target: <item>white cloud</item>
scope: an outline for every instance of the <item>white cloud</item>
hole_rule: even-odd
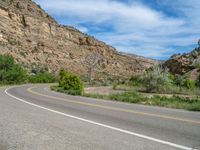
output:
[[[51,0],[35,0],[39,3],[49,12],[54,15],[70,16],[69,15],[69,14],[76,19],[78,23],[83,22],[92,22],[97,24],[101,23],[105,23],[112,24],[115,26],[118,26],[124,28],[125,26],[130,27],[135,27],[139,28],[144,27],[148,29],[149,28],[163,26],[178,26],[184,23],[182,20],[180,20],[172,18],[168,18],[164,16],[165,15],[160,12],[158,12],[143,5],[138,3],[133,3],[130,5],[126,5],[126,4],[114,1],[106,0],[75,0],[77,1],[71,0],[57,0],[59,1]],[[110,21],[114,21],[115,22],[110,22]]]
[[[141,46],[116,46],[116,48],[120,49],[124,52],[128,53],[132,53],[143,56],[150,58],[162,59],[168,56],[169,54],[170,53],[174,51],[171,49],[165,49],[162,47],[159,46],[155,47],[157,46],[152,46],[152,47],[148,45],[143,45]]]
[[[175,1],[167,0],[159,3],[169,7],[177,13],[179,17],[172,17],[160,11],[158,11],[138,2],[134,2],[127,4],[118,1],[108,0],[55,0],[34,0],[38,3],[53,16],[61,17],[66,19],[61,23],[69,23],[84,32],[91,33],[98,38],[116,47],[120,50],[134,53],[149,57],[167,57],[171,54],[177,52],[170,47],[174,45],[179,46],[187,46],[195,43],[200,36],[200,16],[199,18],[200,11],[199,7],[200,5],[200,0],[179,0]],[[101,31],[101,28],[112,28],[105,31]],[[92,31],[92,28],[98,28],[100,31]]]
[[[89,31],[88,28],[87,28],[83,26],[76,26],[77,29],[84,33],[87,33]]]

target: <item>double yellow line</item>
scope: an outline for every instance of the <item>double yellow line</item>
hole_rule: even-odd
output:
[[[133,110],[120,108],[109,106],[102,105],[89,103],[85,102],[76,101],[68,99],[61,98],[48,95],[43,94],[33,91],[34,86],[27,89],[27,90],[29,93],[44,97],[58,100],[63,101],[70,103],[82,105],[87,106],[99,108],[115,111],[128,113],[140,115],[154,117],[164,119],[179,121],[184,122],[198,124],[200,125],[200,121],[187,119],[175,117],[162,115],[150,113],[143,112],[139,111],[135,111]]]

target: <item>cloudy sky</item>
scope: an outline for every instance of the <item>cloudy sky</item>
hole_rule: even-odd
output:
[[[57,20],[60,24],[74,26],[83,32],[91,35],[115,47],[120,51],[136,54],[151,58],[162,59],[166,59],[175,53],[182,53],[191,51],[197,44],[198,39],[200,39],[200,0],[33,0],[38,4]]]

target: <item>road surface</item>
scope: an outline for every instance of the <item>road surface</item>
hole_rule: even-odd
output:
[[[0,88],[0,150],[190,150],[194,147],[200,145],[200,112],[192,112],[188,111],[140,105],[110,101],[79,97],[80,96],[69,96],[51,91],[49,89],[49,85],[23,85],[25,86],[7,87]]]

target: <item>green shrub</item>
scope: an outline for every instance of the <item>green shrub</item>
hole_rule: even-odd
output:
[[[176,75],[173,81],[173,83],[177,86],[182,88],[193,89],[195,88],[195,82],[192,80],[188,78],[186,78],[180,75]]]
[[[200,75],[199,75],[196,81],[196,86],[200,88]]]
[[[190,89],[194,89],[195,87],[195,82],[194,81],[190,79],[186,79],[184,85],[186,88]]]
[[[59,74],[59,87],[63,88],[63,90],[65,90],[68,94],[77,95],[81,95],[83,91],[83,84],[81,80],[80,81],[80,77],[72,73],[65,71],[62,69]]]
[[[159,92],[163,86],[164,86],[171,83],[171,82],[168,76],[169,74],[168,70],[166,69],[161,68],[159,65],[156,65],[154,66],[150,69],[148,69],[142,78],[143,84],[146,89],[146,92]]]
[[[109,95],[109,99],[117,101],[127,102],[132,103],[138,103],[144,100],[144,98],[138,94],[133,92],[124,92],[126,93],[121,93]]]
[[[55,75],[51,73],[46,72],[44,73],[39,73],[35,75],[31,75],[28,77],[28,81],[31,83],[54,83],[58,81],[58,77]]]
[[[0,84],[19,84],[25,82],[27,77],[26,71],[18,64],[15,63],[14,58],[10,55],[0,55]]]
[[[115,90],[116,90],[118,85],[115,81],[112,85],[112,89]]]
[[[175,76],[173,74],[169,73],[168,74],[168,78],[173,82],[175,80]]]
[[[176,86],[183,87],[184,87],[185,83],[185,80],[183,76],[179,75],[175,75],[173,82]]]
[[[14,66],[14,60],[13,56],[9,55],[0,55],[0,69],[3,70],[8,70]]]
[[[191,52],[191,56],[195,59],[198,58],[199,55],[197,51],[196,52],[195,50]]]
[[[30,69],[31,73],[35,74],[44,73],[48,72],[49,70],[47,66],[40,64],[32,63],[28,65],[27,68]]]
[[[129,86],[139,86],[140,85],[142,81],[141,82],[141,77],[138,75],[134,75],[136,76],[133,76],[130,78],[128,82]]]
[[[115,81],[114,77],[108,75],[104,77],[103,78],[100,82],[101,82],[101,86],[108,86],[112,85],[113,81],[114,83]]]
[[[200,63],[196,64],[195,64],[194,68],[199,69],[200,69]]]
[[[106,79],[102,81],[101,85],[104,86],[110,86],[111,84],[111,82],[108,82],[110,81]]]
[[[25,58],[27,54],[26,52],[22,50],[22,51],[19,52],[19,54]]]

